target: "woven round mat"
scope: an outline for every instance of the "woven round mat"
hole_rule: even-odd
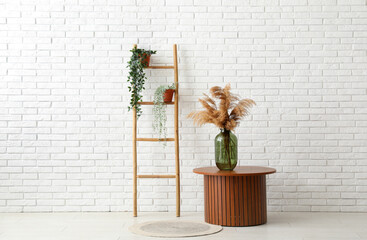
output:
[[[169,220],[164,221],[153,221],[136,224],[128,228],[130,231],[136,234],[147,236],[156,237],[168,237],[172,238],[179,237],[189,237],[207,235],[216,233],[222,230],[222,226],[208,224],[203,222],[187,221]]]

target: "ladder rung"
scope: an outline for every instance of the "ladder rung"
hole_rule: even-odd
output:
[[[174,66],[149,66],[145,68],[152,69],[174,69]]]
[[[143,105],[154,105],[154,102],[145,101],[143,102],[138,102],[138,104]],[[174,105],[174,102],[165,102],[162,104],[173,105]]]
[[[137,175],[137,178],[176,178],[176,175]]]
[[[175,139],[173,138],[138,138],[135,140],[140,141],[175,141]]]

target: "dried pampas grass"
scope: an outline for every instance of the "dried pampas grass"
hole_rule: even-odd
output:
[[[216,86],[211,88],[210,91],[212,98],[205,94],[204,93],[204,98],[198,100],[206,110],[200,111],[195,111],[190,113],[188,117],[193,119],[195,124],[199,126],[210,123],[214,124],[221,129],[232,130],[236,128],[242,118],[249,114],[249,109],[256,104],[253,100],[249,99],[239,99],[239,97],[235,95],[230,92],[230,84],[228,84],[223,88]],[[219,99],[219,105],[217,106],[215,99]]]

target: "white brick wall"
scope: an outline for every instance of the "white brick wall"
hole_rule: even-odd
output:
[[[245,97],[251,97],[258,103],[251,115],[236,131],[239,141],[240,165],[262,165],[275,167],[278,172],[268,178],[269,211],[367,211],[367,67],[367,9],[365,0],[297,0],[245,1],[213,0],[209,1],[189,0],[131,0],[127,1],[99,0],[0,0],[0,212],[62,211],[130,211],[132,207],[131,113],[127,112],[129,96],[126,80],[126,67],[132,45],[137,42],[141,47],[156,49],[160,52],[152,60],[155,64],[168,63],[172,60],[171,44],[178,43],[181,90],[180,115],[182,211],[203,211],[202,177],[193,174],[192,169],[199,166],[213,165],[213,139],[218,130],[211,126],[196,129],[185,117],[190,110],[198,107],[197,98],[212,86],[231,82],[234,91]],[[175,207],[174,193],[174,180],[140,180],[139,211],[173,211]],[[158,144],[139,143],[139,173],[174,172],[173,151],[169,146],[165,149]],[[162,82],[172,81],[171,71],[148,71],[147,96]],[[139,136],[151,136],[151,108],[144,107],[145,114],[139,123]]]

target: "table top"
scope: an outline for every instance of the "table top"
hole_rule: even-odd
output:
[[[225,176],[255,176],[262,175],[271,174],[276,172],[276,169],[267,167],[257,166],[238,166],[232,171],[226,171],[220,170],[216,167],[207,167],[195,168],[193,171],[194,173],[206,175]]]

